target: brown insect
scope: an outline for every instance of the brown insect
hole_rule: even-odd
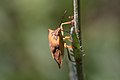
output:
[[[70,46],[66,45],[65,41],[63,40],[68,39],[70,39],[70,36],[64,36],[63,25],[68,24],[73,24],[73,20],[68,22],[62,23],[61,22],[61,26],[54,30],[50,29],[48,29],[49,34],[48,35],[49,44],[51,53],[52,53],[52,56],[57,63],[59,68],[61,68],[62,64],[62,60],[64,55],[64,46],[66,48],[68,53],[69,53],[68,50],[68,48],[73,48]],[[69,59],[70,57],[70,55],[68,54]]]
[[[63,38],[61,33],[61,29],[59,28],[58,28],[55,30],[48,29],[49,33],[48,37],[49,41],[50,51],[51,49],[52,56],[55,60],[57,63],[59,67],[60,68],[62,64],[62,59],[64,55],[64,45]]]

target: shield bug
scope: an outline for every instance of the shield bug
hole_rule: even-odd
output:
[[[50,49],[52,54],[52,56],[57,63],[59,68],[61,67],[62,63],[62,59],[64,55],[64,45],[63,38],[61,33],[61,29],[59,28],[58,28],[55,30],[48,29],[49,33],[48,37]]]
[[[71,37],[65,36],[64,37],[63,25],[68,24],[73,24],[73,20],[68,22],[62,23],[62,20],[60,26],[59,28],[58,26],[58,28],[54,30],[50,29],[48,29],[49,35],[48,33],[48,38],[51,54],[52,52],[52,56],[57,63],[59,68],[61,68],[63,56],[64,56],[64,47],[67,48],[67,51],[69,54],[68,49],[69,48],[73,48],[70,46],[66,45],[65,41],[64,40],[64,39],[68,39]],[[69,56],[71,55],[68,54],[68,58],[71,58]]]

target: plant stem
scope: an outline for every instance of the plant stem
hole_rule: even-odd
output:
[[[74,21],[75,25],[74,23],[76,33],[77,33],[79,38],[80,44],[81,47],[82,45],[81,32],[81,28],[80,21],[81,23],[80,18],[80,0],[73,0],[74,12]]]
[[[80,17],[80,0],[73,0],[74,12],[74,25],[71,29],[71,35],[73,42],[72,41],[73,51],[75,62],[75,64],[72,63],[71,68],[71,72],[73,77],[71,77],[72,79],[70,80],[83,80],[83,65],[82,61],[83,63],[82,59],[83,55],[82,50],[82,41],[81,32]]]

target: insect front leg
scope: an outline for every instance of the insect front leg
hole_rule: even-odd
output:
[[[63,25],[72,24],[74,23],[72,19],[71,21],[65,22],[60,25],[62,35],[64,35],[63,29]]]

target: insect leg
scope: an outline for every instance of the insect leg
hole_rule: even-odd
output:
[[[67,48],[71,48],[72,50],[73,46],[70,46],[65,43],[64,42],[64,47]]]
[[[68,57],[68,59],[72,62],[76,62],[71,59],[71,55],[68,48],[72,48],[72,46],[65,45],[67,44],[65,42],[64,45],[67,51]]]
[[[72,38],[70,37],[72,36],[66,36],[63,38],[68,39]]]
[[[63,25],[70,24],[74,23],[73,22],[73,21],[74,20],[62,23],[61,24],[60,26],[62,35],[64,35],[63,30]]]
[[[71,37],[72,36],[64,36],[63,40],[67,40],[71,42],[72,42]]]

